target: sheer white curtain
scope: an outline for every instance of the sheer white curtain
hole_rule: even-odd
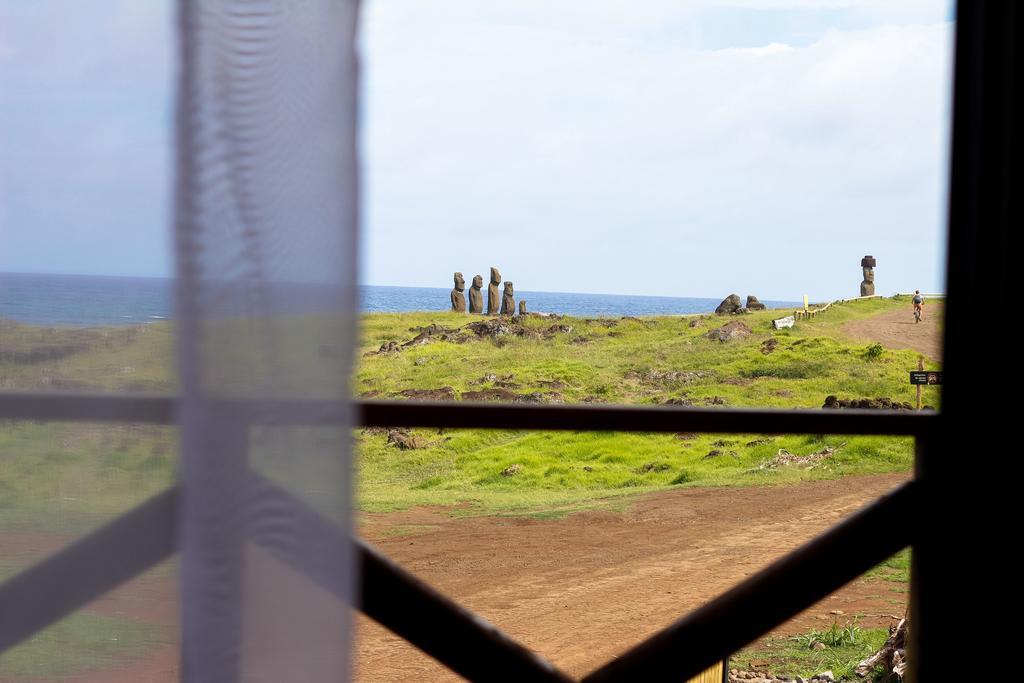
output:
[[[177,125],[177,177],[175,231],[181,396],[183,510],[181,519],[183,678],[189,681],[338,681],[348,677],[349,608],[343,599],[352,578],[349,548],[339,538],[313,536],[288,504],[261,494],[269,482],[348,530],[350,498],[349,383],[356,319],[357,190],[355,33],[358,9],[356,0],[203,1],[179,0],[180,62]],[[292,567],[316,565],[336,583],[334,591],[315,585]]]

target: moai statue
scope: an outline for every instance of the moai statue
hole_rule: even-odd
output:
[[[866,255],[861,261],[863,276],[863,280],[860,285],[860,296],[875,296],[874,273],[874,268],[876,265],[876,259],[870,255]]]
[[[451,297],[452,311],[462,313],[466,313],[466,301],[464,293],[465,283],[463,276],[461,272],[454,272],[454,287],[451,293]]]
[[[519,300],[519,316],[527,316],[527,304],[526,300]]]
[[[488,292],[487,311],[488,315],[498,315],[500,307],[500,300],[498,287],[501,283],[501,275],[499,271],[496,267],[490,267],[490,282],[488,288]]]
[[[482,293],[483,279],[481,275],[476,275],[473,279],[469,294],[469,312],[472,314],[483,314],[483,297]]]
[[[513,287],[513,283],[507,280],[504,284],[504,288],[501,306],[501,315],[506,315],[511,316],[515,315],[515,303]]]

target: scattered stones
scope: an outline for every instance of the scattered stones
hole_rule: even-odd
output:
[[[569,334],[573,333],[574,329],[571,325],[561,324],[555,324],[546,329],[543,334],[546,338],[550,338],[557,334]]]
[[[489,319],[468,324],[465,328],[470,331],[478,337],[484,337],[495,338],[501,336],[514,334],[514,324],[504,320],[496,319]]]
[[[757,439],[747,442],[744,446],[749,448],[756,447],[770,443],[775,439],[769,438],[760,438],[762,439]]]
[[[397,341],[390,341],[384,342],[376,352],[369,352],[363,355],[366,356],[381,355],[386,355],[399,352],[401,349]]]
[[[783,466],[793,465],[808,468],[812,468],[824,460],[831,457],[838,450],[847,444],[845,442],[835,447],[827,446],[818,451],[805,456],[801,456],[791,453],[785,449],[779,449],[776,456],[761,463],[759,469],[772,469]]]
[[[706,454],[702,459],[706,460],[715,458],[720,457],[724,455],[728,455],[735,458],[739,457],[735,451],[725,451],[718,449],[713,449]]]
[[[635,470],[636,473],[641,474],[652,472],[662,472],[670,469],[670,465],[666,463],[648,462]]]
[[[700,436],[698,433],[690,432],[679,432],[675,435],[678,440],[688,441],[696,439]]]
[[[762,344],[760,349],[761,353],[767,355],[773,353],[779,345],[779,340],[773,337],[765,340]]]
[[[752,311],[757,310],[766,310],[766,306],[758,300],[756,296],[752,295],[748,295],[745,308]]]
[[[455,400],[456,397],[455,390],[449,386],[433,389],[406,389],[397,394],[402,397],[417,400]]]
[[[498,315],[500,308],[500,299],[498,287],[501,283],[501,275],[497,267],[490,267],[490,282],[488,286],[488,292],[487,311],[488,315]]]
[[[914,406],[907,402],[900,402],[894,401],[887,397],[852,399],[838,399],[835,395],[830,395],[826,398],[822,407],[828,409],[856,409],[879,410],[914,410]]]
[[[483,298],[482,293],[483,279],[481,275],[476,275],[473,279],[469,294],[469,312],[472,314],[483,314]]]
[[[714,375],[709,371],[662,371],[652,370],[646,371],[630,370],[625,373],[624,378],[639,381],[644,384],[662,384],[668,382],[689,383]]]
[[[752,334],[752,330],[745,324],[739,321],[733,321],[707,333],[706,338],[723,342],[747,338]]]
[[[703,318],[695,318],[688,323],[689,328],[693,328],[704,327],[705,324]]]
[[[511,316],[515,315],[515,303],[513,285],[512,281],[506,281],[504,284],[504,289],[502,297],[501,309],[500,313],[504,316]]]
[[[534,384],[544,387],[558,390],[566,388],[567,385],[563,382],[559,380],[536,380]]]
[[[397,429],[389,429],[387,432],[387,443],[396,447],[402,450],[416,450],[424,448],[427,444],[420,438],[413,435],[408,429],[399,428]]]
[[[467,401],[499,401],[512,402],[518,399],[519,395],[510,390],[501,388],[490,388],[477,391],[464,391],[461,395],[462,400]]]
[[[510,380],[496,380],[493,385],[500,388],[511,389],[518,389],[522,386]]]
[[[466,301],[464,293],[465,283],[463,276],[461,272],[454,272],[454,287],[451,292],[451,297],[452,311],[466,313]]]
[[[515,463],[508,466],[501,471],[501,475],[506,477],[510,477],[516,475],[522,470],[522,465]]]
[[[730,440],[720,439],[716,441],[711,444],[716,447],[724,447],[733,445],[738,442],[734,440]]]
[[[665,405],[680,406],[694,406],[693,401],[687,398],[674,397],[665,400],[663,404]]]
[[[708,405],[728,405],[727,401],[724,397],[716,396],[712,396],[705,399],[705,403]]]

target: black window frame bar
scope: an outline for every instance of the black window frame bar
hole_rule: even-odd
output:
[[[549,406],[544,407],[373,402],[357,403],[358,424],[366,426],[414,426],[664,432],[890,434],[914,435],[916,442],[915,478],[588,676],[583,680],[677,680],[695,674],[747,640],[769,630],[902,547],[913,545],[911,580],[911,680],[942,680],[961,633],[942,622],[995,611],[980,602],[978,593],[960,594],[944,590],[942,569],[952,552],[985,554],[987,539],[954,530],[998,513],[1011,477],[983,483],[965,475],[947,456],[957,450],[1001,445],[1001,430],[980,436],[964,428],[983,416],[1004,429],[1013,423],[1009,404],[978,406],[978,396],[998,396],[1005,378],[988,370],[986,342],[965,324],[951,326],[948,321],[968,321],[976,303],[995,293],[1006,295],[1010,281],[1010,232],[1023,223],[1020,159],[1024,157],[1019,128],[1024,52],[1014,45],[1024,33],[1024,9],[1012,0],[974,0],[957,5],[949,211],[946,324],[944,350],[946,390],[942,415],[921,416],[762,410]],[[177,487],[173,487],[0,585],[0,647],[2,651],[174,553]],[[360,609],[461,675],[472,680],[571,680],[549,664],[355,540],[362,576]],[[0,420],[112,421],[174,424],[174,399],[165,397],[0,394]],[[965,567],[963,579],[987,580],[978,591],[990,604],[1012,580],[1013,563]],[[125,538],[136,543],[140,533],[151,539],[112,563],[95,550],[120,546]],[[955,489],[976,504],[955,521],[947,497]],[[451,639],[411,608],[409,600],[451,625]],[[817,562],[857,542],[857,563]],[[302,405],[293,413],[317,421],[316,405]],[[895,517],[906,522],[879,535],[878,523]],[[478,651],[465,647],[465,637],[481,645]],[[318,581],[314,567],[303,570]],[[402,595],[401,605],[389,596]]]

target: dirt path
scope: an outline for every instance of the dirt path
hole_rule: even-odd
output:
[[[888,312],[869,318],[849,322],[843,326],[842,332],[852,338],[880,343],[886,347],[894,349],[912,349],[924,354],[929,360],[942,361],[942,327],[944,320],[944,302],[925,302],[924,315],[920,324],[914,321],[912,307],[908,299],[907,308]]]
[[[572,674],[581,675],[703,603],[902,482],[904,475],[879,475],[777,487],[734,489],[690,489],[643,496],[626,514],[589,512],[554,521],[485,518],[451,519],[437,512],[417,511],[368,518],[362,533],[386,554]],[[455,677],[396,637],[362,618],[356,649],[359,681],[451,680]],[[778,630],[787,635],[830,625],[837,608],[847,615],[866,614],[861,626],[889,625],[889,614],[902,614],[905,594],[894,593],[882,582],[859,579]],[[389,537],[390,529],[429,528],[415,536]]]
[[[442,510],[417,510],[362,517],[359,532],[390,557],[574,675],[583,674],[726,589],[907,479],[906,474],[847,477],[840,480],[771,487],[678,490],[640,496],[627,512],[586,512],[551,521],[517,518],[452,518]],[[176,581],[168,572],[141,577],[87,607],[88,611],[166,626],[167,639],[141,658],[64,680],[81,683],[134,681],[156,683],[178,680]],[[454,676],[401,640],[368,620],[360,618],[354,656],[358,681],[455,680]],[[888,615],[902,614],[906,594],[891,592],[892,584],[862,579],[847,586],[776,631],[788,635],[831,625],[835,609],[847,615],[865,614],[861,626],[889,625]],[[64,542],[37,535],[0,534],[0,554],[50,552]]]

